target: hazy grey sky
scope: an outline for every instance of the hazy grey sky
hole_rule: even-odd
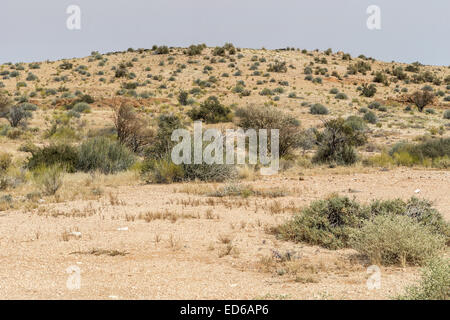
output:
[[[287,46],[310,49],[326,49],[330,47],[335,51],[340,50],[356,55],[362,54],[387,61],[392,60],[406,62],[419,61],[426,64],[450,65],[450,1],[446,0],[232,0],[16,0],[0,0],[0,63],[22,61],[26,62],[86,56],[93,50],[103,52],[124,50],[128,48],[149,48],[154,44],[174,46],[187,46],[194,43],[205,43],[210,46],[221,45],[225,42],[231,42],[237,46],[249,48],[282,48]],[[66,8],[70,5],[78,5],[82,9],[81,30],[71,31],[66,28]],[[381,30],[369,30],[366,26],[367,15],[366,10],[369,5],[378,5],[381,9]]]

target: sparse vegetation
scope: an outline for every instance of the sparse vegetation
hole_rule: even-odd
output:
[[[408,287],[399,299],[448,299],[448,260],[450,237],[448,201],[450,160],[449,135],[450,68],[442,66],[388,62],[332,50],[270,49],[242,49],[227,43],[215,48],[200,44],[186,48],[159,46],[106,53],[92,52],[88,57],[30,63],[5,63],[0,65],[0,213],[5,265],[19,257],[33,273],[44,256],[48,272],[39,274],[43,283],[50,283],[61,276],[65,269],[52,268],[64,255],[73,254],[98,267],[87,270],[103,284],[110,273],[100,274],[106,264],[125,265],[115,271],[122,274],[123,286],[108,294],[127,297],[126,289],[134,285],[138,295],[144,286],[148,258],[155,256],[150,267],[158,271],[170,255],[173,272],[166,272],[166,287],[175,281],[186,261],[197,267],[202,260],[209,267],[187,270],[192,277],[201,278],[201,272],[210,274],[201,281],[211,288],[223,288],[222,283],[210,286],[216,275],[231,266],[239,269],[230,283],[234,296],[242,298],[244,290],[251,297],[377,299],[400,293],[398,283],[412,281],[420,266],[425,266],[426,273],[414,287]],[[272,152],[271,129],[278,129],[280,153],[278,174],[265,176],[262,159],[249,163],[249,137],[245,137],[245,165],[174,164],[171,157],[172,148],[181,141],[172,141],[173,130],[185,129],[192,134],[196,120],[204,121],[203,130],[216,129],[225,134],[228,129],[254,130],[268,129],[268,152]],[[6,271],[2,284],[14,296],[48,297],[38,286],[26,293],[22,267]],[[373,264],[380,266],[383,278],[381,290],[348,290],[365,285],[367,267]],[[91,290],[81,292],[89,298],[105,298],[105,292],[94,285]],[[256,293],[254,283],[271,281],[270,292]],[[210,153],[209,142],[204,140],[202,151]],[[192,295],[201,295],[201,286],[194,287]]]
[[[429,202],[413,198],[406,202],[399,200],[377,201],[365,206],[347,198],[334,195],[327,199],[315,201],[308,207],[304,209],[291,220],[277,227],[272,231],[282,239],[297,242],[305,242],[315,245],[319,245],[331,249],[353,247],[376,263],[391,264],[421,264],[442,250],[450,238],[450,227],[436,210],[432,208]]]

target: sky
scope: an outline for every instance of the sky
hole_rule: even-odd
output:
[[[101,52],[120,51],[130,48],[150,48],[154,44],[181,47],[186,47],[192,44],[205,43],[209,46],[223,45],[227,41],[238,47],[258,49],[264,47],[268,49],[291,47],[312,50],[316,49],[348,52],[354,56],[361,54],[385,61],[416,62],[433,65],[450,65],[450,1],[445,0],[245,0],[45,0],[0,0],[0,63],[11,62],[28,62],[88,56],[93,50]],[[77,5],[81,10],[81,30],[68,30],[66,22],[70,15],[65,12],[70,5]],[[366,11],[371,4],[380,7],[381,30],[369,30],[366,24],[369,15]]]

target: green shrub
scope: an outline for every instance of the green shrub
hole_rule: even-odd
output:
[[[428,261],[422,272],[422,278],[420,283],[416,285],[407,288],[405,294],[397,297],[397,299],[404,300],[450,300],[450,260],[443,258],[435,258]]]
[[[443,115],[443,118],[446,119],[450,119],[450,110],[446,110]]]
[[[305,242],[314,245],[319,245],[331,249],[347,248],[353,228],[361,227],[364,219],[368,218],[369,214],[368,210],[363,207],[358,203],[345,197],[333,196],[331,198],[312,202],[309,207],[303,209],[301,213],[294,216],[294,218],[286,223],[279,226],[274,229],[279,238],[296,242]]]
[[[361,92],[361,95],[367,97],[373,97],[377,91],[376,86],[374,84],[366,85],[368,84],[363,84]]]
[[[45,166],[42,166],[34,170],[33,175],[34,181],[45,195],[54,195],[60,188],[63,184],[64,170],[60,165],[55,164],[55,165],[49,167]]]
[[[263,129],[268,129],[268,138],[270,138],[270,129],[279,129],[279,155],[284,156],[290,154],[298,146],[298,142],[301,130],[300,129],[300,122],[292,116],[284,113],[273,107],[266,106],[262,107],[249,106],[245,108],[241,108],[236,111],[236,116],[239,117],[239,127],[243,128],[244,130],[253,129],[257,131]],[[268,139],[268,149],[270,152],[270,139]]]
[[[165,159],[148,159],[144,160],[141,170],[141,176],[143,180],[147,183],[168,183],[179,182],[184,180],[184,175],[183,166],[174,164],[170,159],[163,158]]]
[[[141,176],[144,181],[148,183],[170,183],[184,181],[194,181],[196,180],[212,182],[222,182],[236,177],[235,167],[232,165],[218,164],[183,164],[175,165],[167,155],[166,157],[157,159],[151,158],[147,158],[145,159],[141,169]]]
[[[319,115],[325,115],[329,113],[328,109],[324,106],[321,104],[315,104],[310,107],[310,114]]]
[[[388,84],[388,80],[386,75],[384,73],[380,72],[376,72],[374,77],[373,82],[380,83],[382,83],[386,85]]]
[[[177,129],[184,129],[185,127],[181,121],[179,117],[169,114],[163,114],[158,117],[158,130],[153,144],[145,150],[145,154],[146,158],[157,159],[162,159],[168,157],[176,143],[171,140],[171,136],[173,131]]]
[[[329,92],[331,93],[329,94],[334,94],[335,95],[339,93],[338,89],[336,88],[332,88]]]
[[[267,71],[270,72],[282,73],[286,73],[287,71],[287,69],[286,62],[281,62],[277,60],[272,64],[269,64]]]
[[[79,113],[86,113],[90,111],[90,105],[84,102],[80,102],[75,104],[72,110]]]
[[[313,159],[313,162],[320,163],[326,163],[344,165],[350,165],[356,162],[358,158],[354,148],[365,144],[367,139],[364,131],[355,129],[352,125],[341,118],[332,119],[325,122],[325,129],[317,135],[317,142],[319,147]]]
[[[231,111],[229,107],[223,106],[220,102],[217,97],[211,96],[207,99],[201,104],[199,108],[194,108],[188,111],[188,116],[194,121],[198,120],[202,120],[208,123],[212,123],[227,122],[231,121],[232,117]]]
[[[363,119],[369,123],[374,124],[376,124],[378,121],[378,119],[374,112],[370,111],[369,111],[364,114]]]
[[[160,46],[155,49],[157,50],[154,50],[155,54],[160,55],[169,54],[169,52],[170,52],[168,47],[166,46]]]
[[[348,98],[348,96],[344,93],[337,93],[335,96],[336,99],[341,100],[347,100]]]
[[[426,139],[423,143],[414,144],[402,142],[398,143],[391,149],[389,153],[391,156],[395,156],[395,154],[408,154],[411,158],[413,164],[420,164],[424,163],[427,158],[433,160],[445,157],[450,157],[450,138],[441,138],[439,139]]]
[[[178,95],[178,100],[180,104],[181,105],[185,106],[188,105],[188,99],[189,93],[183,90],[181,90]]]
[[[363,119],[363,118],[356,116],[349,116],[345,121],[347,125],[349,125],[353,130],[358,131],[365,131],[367,127]]]
[[[186,51],[186,53],[189,57],[190,56],[200,55],[205,47],[207,47],[204,45],[191,45]]]
[[[379,215],[370,220],[366,221],[363,226],[352,235],[351,246],[360,253],[368,257],[372,263],[386,265],[399,264],[405,267],[407,264],[416,265],[421,265],[428,259],[437,255],[445,247],[445,236],[435,233],[428,227],[407,216],[390,214],[388,215]]]
[[[6,172],[10,166],[12,162],[12,156],[9,154],[4,152],[0,152],[0,174]]]
[[[213,56],[224,56],[226,55],[226,51],[224,47],[215,47],[212,52]]]
[[[359,61],[355,63],[348,66],[347,70],[348,74],[354,75],[358,73],[367,74],[365,73],[371,70],[371,67],[369,63],[363,61]]]
[[[372,222],[375,217],[403,217],[409,219],[415,225],[414,230],[424,231],[425,235],[432,234],[431,239],[439,239],[439,243],[445,243],[450,244],[450,226],[439,212],[428,201],[412,198],[406,202],[400,199],[388,200],[377,200],[367,205],[362,205],[345,197],[334,195],[329,198],[312,202],[309,207],[304,209],[290,220],[274,229],[275,234],[282,239],[297,242],[304,242],[332,249],[336,249],[350,247],[352,241],[357,238],[353,236],[364,226],[368,226],[367,222]],[[375,237],[375,235],[363,233],[360,237]],[[371,225],[368,230],[376,228]]]
[[[7,105],[1,106],[2,102],[0,100],[0,118],[4,118],[10,123],[11,127],[15,128],[19,126],[19,125],[26,126],[27,122],[27,118],[28,119],[32,117],[32,113],[24,108],[24,106],[22,105],[11,106]]]
[[[23,109],[23,110],[28,111],[35,111],[37,110],[37,106],[31,103],[25,102],[20,105]]]
[[[51,167],[57,165],[64,168],[67,172],[75,172],[78,165],[78,152],[77,148],[71,145],[63,143],[53,144],[39,148],[31,150],[32,156],[27,160],[26,167],[31,170],[37,169],[39,167]]]
[[[105,174],[112,174],[129,169],[135,161],[135,158],[131,151],[121,144],[104,137],[95,137],[97,138],[92,138],[82,143],[80,147],[78,168],[85,172],[98,170]]]
[[[183,168],[185,180],[192,181],[196,180],[205,181],[222,182],[236,177],[236,173],[234,165],[218,164],[209,164],[203,163],[201,164],[183,164]]]
[[[425,138],[423,142],[415,144],[414,143],[400,142],[394,145],[387,156],[390,157],[390,162],[400,166],[409,166],[420,165],[428,167],[433,166],[433,167],[445,169],[450,168],[450,138],[433,139],[429,138]]]

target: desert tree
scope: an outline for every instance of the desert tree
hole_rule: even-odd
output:
[[[353,127],[351,123],[341,118],[337,118],[324,121],[324,130],[317,133],[317,141],[318,149],[313,159],[314,162],[321,163],[333,163],[345,165],[349,165],[355,163],[357,160],[357,155],[354,148],[365,144],[367,140],[364,130],[358,130]]]
[[[408,97],[408,102],[414,103],[417,107],[420,113],[421,112],[422,112],[425,107],[426,106],[434,101],[434,94],[431,92],[427,90],[420,90],[415,92]]]
[[[0,94],[0,118],[4,118],[10,123],[11,127],[17,127],[20,125],[26,126],[26,119],[31,118],[31,112],[27,110],[24,106],[20,105],[16,105],[12,106],[10,100],[6,97]]]

